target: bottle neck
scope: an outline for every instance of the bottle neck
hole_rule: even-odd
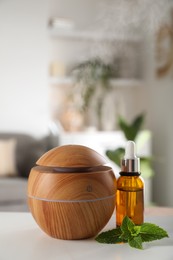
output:
[[[120,175],[129,176],[139,176],[140,174],[140,159],[136,157],[137,158],[131,159],[123,159],[121,162],[121,170]]]

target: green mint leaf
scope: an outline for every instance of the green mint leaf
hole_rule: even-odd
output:
[[[95,240],[101,243],[114,244],[124,242],[128,242],[131,247],[139,249],[143,249],[142,246],[142,242],[147,242],[160,239],[167,237],[168,237],[168,235],[167,231],[156,225],[151,223],[144,223],[141,225],[135,225],[131,219],[127,216],[125,216],[122,223],[121,227],[104,232],[103,232],[96,237]]]
[[[134,236],[138,236],[138,234],[139,234],[141,230],[141,226],[134,226],[133,230],[131,231],[131,235]]]
[[[165,230],[158,226],[154,224],[148,223],[143,223],[141,226],[140,233],[142,240],[142,242],[150,242],[148,241],[158,240],[163,238],[168,237],[168,233]]]
[[[113,229],[105,232],[100,233],[95,239],[97,242],[102,243],[113,244],[123,242],[123,239],[119,236],[121,236],[122,232],[120,228],[115,228],[117,229]]]
[[[132,236],[132,232],[133,234],[135,225],[132,220],[129,220],[131,219],[127,216],[125,216],[122,223],[121,228],[120,226],[122,233],[121,238],[127,240],[131,238]]]
[[[127,242],[130,237],[131,239],[131,235],[130,234],[126,234],[124,231],[120,236],[120,237],[123,241]]]
[[[140,235],[136,236],[128,240],[129,245],[134,248],[141,249],[143,249],[142,244],[142,239]]]

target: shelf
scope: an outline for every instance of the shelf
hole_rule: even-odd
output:
[[[116,79],[111,79],[110,81],[110,85],[113,87],[117,88],[136,87],[140,87],[144,85],[144,82],[142,80],[134,79],[128,79],[118,78]],[[57,85],[63,84],[61,85],[72,85],[73,83],[73,79],[70,77],[60,77],[62,78],[56,77],[51,77],[49,81],[50,84],[54,85],[58,84]]]
[[[61,30],[53,28],[50,28],[49,31],[50,35],[57,38],[62,39],[81,40],[88,41],[92,40],[93,41],[106,41],[110,42],[115,41],[136,42],[137,43],[142,41],[141,37],[134,35],[120,34],[116,34],[108,32],[89,31],[73,30],[75,29],[69,30]]]
[[[110,85],[113,87],[121,88],[126,87],[132,88],[135,87],[140,87],[144,85],[144,82],[142,80],[134,79],[128,79],[118,78],[120,79],[116,78],[118,79],[111,79],[110,81]]]
[[[55,84],[59,85],[60,84],[69,85],[73,84],[73,79],[70,77],[50,77],[49,82],[50,84],[54,85]]]

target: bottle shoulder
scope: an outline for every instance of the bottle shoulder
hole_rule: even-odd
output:
[[[144,187],[144,182],[142,178],[143,177],[137,176],[120,176],[117,180],[117,188],[121,188],[126,189],[130,188],[135,189],[143,189]]]

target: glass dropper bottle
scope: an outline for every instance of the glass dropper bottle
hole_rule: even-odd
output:
[[[128,141],[126,145],[125,153],[124,157],[121,162],[121,169],[120,176],[117,181],[116,204],[116,223],[117,227],[121,225],[124,217],[127,216],[137,225],[141,225],[144,220],[144,184],[143,180],[140,176],[140,159],[136,157],[135,144],[133,141]]]

